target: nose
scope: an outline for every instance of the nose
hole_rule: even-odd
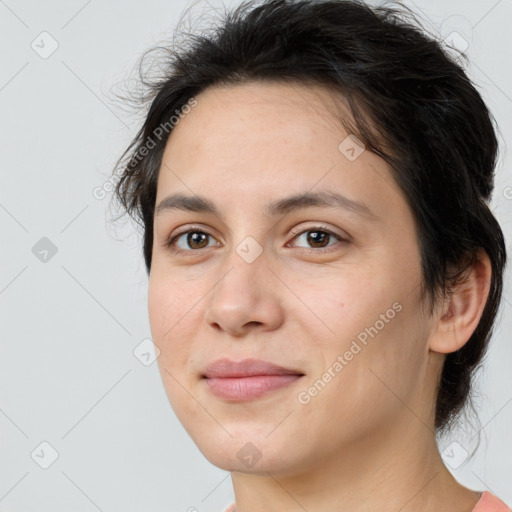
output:
[[[255,330],[270,331],[279,328],[283,321],[284,315],[282,294],[286,289],[268,266],[268,261],[263,254],[250,263],[234,252],[233,256],[223,268],[222,274],[209,294],[205,297],[206,305],[204,317],[205,322],[213,329],[225,332],[236,337],[241,337]]]

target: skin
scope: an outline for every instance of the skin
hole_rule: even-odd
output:
[[[486,301],[491,269],[485,252],[473,268],[466,284],[430,318],[420,297],[421,270],[415,223],[409,206],[384,160],[367,150],[351,162],[337,147],[348,135],[332,115],[335,97],[321,86],[261,82],[211,88],[196,96],[197,106],[175,126],[166,147],[158,180],[156,206],[172,192],[204,196],[217,205],[222,218],[208,213],[166,209],[155,215],[153,257],[149,281],[148,308],[153,339],[161,352],[158,361],[165,390],[176,415],[205,457],[214,465],[231,472],[238,511],[363,511],[378,510],[471,512],[480,495],[460,485],[443,464],[435,441],[434,410],[436,384],[446,354],[464,346],[477,325]],[[223,356],[238,361],[250,356],[303,371],[304,377],[289,386],[246,402],[230,402],[213,396],[201,376],[207,364]],[[336,191],[367,205],[377,218],[371,220],[337,207],[310,207],[269,218],[262,210],[266,203],[298,192]],[[373,326],[397,302],[402,307],[352,359],[306,404],[299,403],[297,394],[308,390],[367,327]],[[177,243],[185,254],[174,254],[165,242],[194,223],[193,230],[212,235],[188,245],[186,233]],[[262,253],[249,264],[235,249],[249,236],[260,245]],[[237,456],[238,451],[250,441],[261,458],[251,467]],[[308,239],[308,235],[325,227],[337,236]]]

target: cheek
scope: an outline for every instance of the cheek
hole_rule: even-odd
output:
[[[197,323],[194,319],[195,312],[192,306],[196,301],[191,301],[182,294],[182,288],[176,289],[171,280],[158,277],[156,273],[150,277],[148,291],[148,307],[149,321],[153,340],[160,350],[159,361],[169,369],[184,368],[188,357],[191,335],[189,329]]]
[[[350,407],[367,417],[382,416],[390,417],[401,412],[403,408],[403,402],[414,404],[425,380],[425,366],[428,356],[426,337],[417,315],[417,306],[410,295],[406,300],[392,302],[396,306],[388,309],[388,300],[382,302],[380,307],[373,308],[363,328],[355,327],[354,331],[359,330],[343,348],[348,350],[343,352],[344,359],[348,361],[342,372],[342,378],[339,382],[341,392],[348,393],[347,400]]]
[[[186,425],[189,418],[195,418],[198,412],[195,408],[195,401],[190,399],[191,385],[187,368],[193,356],[190,341],[193,333],[187,331],[194,323],[192,319],[194,312],[189,305],[196,303],[186,300],[169,279],[163,279],[155,274],[150,277],[148,292],[148,307],[149,319],[153,341],[158,346],[160,353],[157,362],[163,385],[170,404],[181,422]]]
[[[163,285],[162,280],[157,278],[152,270],[149,281],[148,292],[148,313],[151,330],[155,343],[161,342],[165,333],[172,325],[169,318],[169,312],[174,310],[174,305],[172,301],[172,294],[168,292],[167,287]]]
[[[375,320],[372,315],[374,311],[381,312],[380,307],[373,307],[369,312],[369,318],[362,329],[345,315],[346,324],[350,324],[349,330],[365,334],[366,344],[361,342],[356,336],[344,335],[343,317],[338,323],[339,331],[343,333],[329,348],[323,347],[324,365],[312,376],[310,382],[301,389],[310,397],[311,403],[303,406],[304,422],[313,425],[320,421],[319,429],[323,429],[325,437],[333,443],[339,442],[340,436],[349,442],[379,429],[381,425],[389,423],[400,414],[404,413],[404,403],[413,405],[422,387],[422,347],[418,333],[406,331],[411,324],[411,309],[409,304],[403,304],[403,309],[382,327],[379,322],[375,328]],[[337,427],[327,430],[322,426],[326,419]]]
[[[323,361],[322,370],[327,369],[341,359],[342,371],[338,363],[331,371],[337,375],[336,382],[332,387],[349,394],[344,400],[351,402],[350,396],[354,398],[354,404],[387,397],[386,383],[395,391],[406,393],[419,377],[426,357],[426,337],[419,313],[419,288],[414,289],[411,284],[418,276],[415,268],[404,268],[400,274],[396,269],[392,272],[383,267],[368,268],[365,272],[344,273],[344,278],[333,281],[327,300],[309,292],[308,301],[312,304],[322,304],[319,315],[329,327],[328,336],[317,338]]]
[[[323,290],[314,287],[302,288],[305,303],[311,305],[309,317],[315,316],[323,321],[325,336],[319,338],[318,342],[324,347],[335,346],[339,350],[347,349],[353,339],[359,338],[363,341],[370,336],[366,331],[378,321],[380,330],[386,330],[389,324],[381,324],[380,315],[384,314],[391,324],[394,320],[390,318],[400,316],[393,307],[400,294],[394,290],[397,285],[389,282],[389,275],[370,269],[354,268],[352,272],[346,269],[342,269],[324,279],[328,286]]]

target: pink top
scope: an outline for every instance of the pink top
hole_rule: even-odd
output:
[[[484,491],[481,495],[481,497],[475,508],[474,507],[473,512],[511,512],[512,509],[505,504],[505,503],[495,496],[488,491]],[[224,511],[226,512],[236,512],[235,502]]]
[[[484,491],[482,494],[480,499],[476,506],[473,510],[473,512],[510,512],[511,508],[506,505],[505,503],[495,496],[488,491]]]

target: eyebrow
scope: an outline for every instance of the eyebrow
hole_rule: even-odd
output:
[[[265,204],[264,213],[269,216],[274,216],[283,215],[296,210],[313,207],[337,207],[359,215],[370,220],[375,220],[379,218],[365,204],[349,198],[341,194],[327,191],[313,193],[309,192],[297,194]],[[178,193],[170,195],[163,199],[156,208],[155,215],[159,215],[165,211],[178,210],[191,212],[206,213],[212,214],[222,218],[215,204],[208,199],[199,195],[191,196]]]

